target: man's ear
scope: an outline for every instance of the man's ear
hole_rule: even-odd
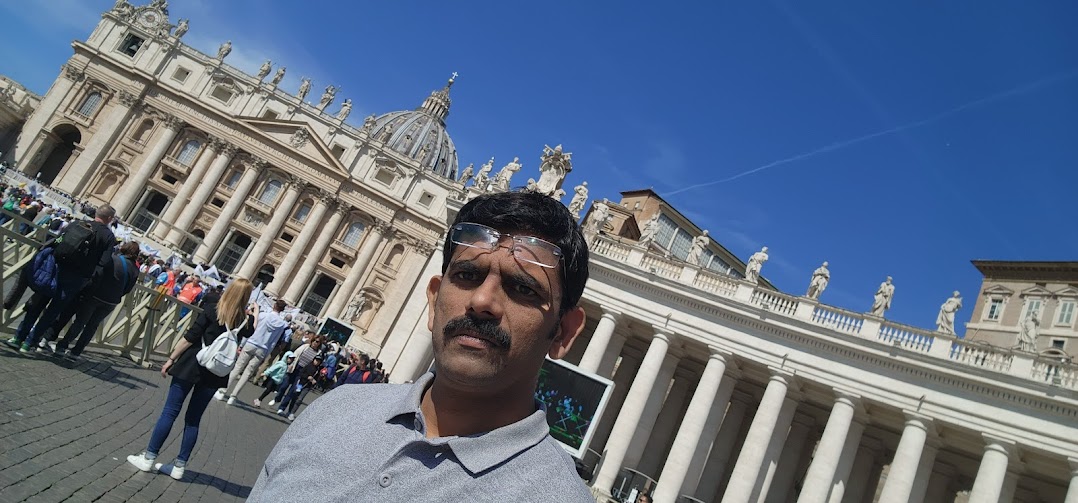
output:
[[[559,325],[556,330],[555,336],[551,343],[548,355],[554,359],[562,359],[570,350],[572,345],[581,333],[585,325],[586,319],[586,314],[582,307],[577,306],[562,315]]]
[[[435,305],[437,300],[438,292],[442,278],[442,275],[436,275],[430,278],[426,292],[428,303],[428,321],[427,326],[429,331],[433,334]]]

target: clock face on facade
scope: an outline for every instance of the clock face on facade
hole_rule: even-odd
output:
[[[137,19],[140,25],[147,28],[152,28],[159,24],[163,16],[156,11],[148,10],[139,14]]]

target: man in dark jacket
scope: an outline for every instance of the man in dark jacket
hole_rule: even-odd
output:
[[[71,263],[59,263],[56,295],[46,305],[28,305],[25,315],[14,336],[7,344],[14,346],[21,346],[20,352],[29,353],[36,349],[35,344],[44,332],[63,314],[65,310],[92,279],[96,271],[111,270],[112,250],[116,243],[115,236],[108,226],[115,214],[115,210],[107,203],[96,210],[95,218],[91,223],[91,235],[88,240],[86,259]],[[66,229],[62,236],[67,233]]]
[[[118,252],[112,255],[111,264],[100,274],[95,276],[94,281],[84,291],[73,321],[63,338],[58,343],[55,349],[56,355],[62,355],[71,360],[77,360],[101,323],[134,287],[138,278],[138,269],[134,261],[140,249],[137,242],[131,241],[123,244]],[[68,347],[73,341],[75,346],[68,351]]]

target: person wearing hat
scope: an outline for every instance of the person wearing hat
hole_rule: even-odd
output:
[[[283,385],[286,385],[287,367],[294,361],[295,357],[294,352],[287,351],[282,359],[278,361],[261,373],[264,378],[263,386],[265,391],[257,398],[253,400],[253,404],[256,408],[260,408],[262,400],[267,397],[270,393],[275,392]]]

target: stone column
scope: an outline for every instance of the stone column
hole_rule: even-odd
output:
[[[199,263],[209,262],[212,252],[217,249],[247,197],[257,180],[260,174],[265,168],[266,162],[260,159],[252,157],[252,161],[244,172],[232,196],[221,211],[219,216],[195,253],[195,261]]]
[[[240,268],[239,276],[253,279],[263,262],[266,254],[269,250],[284,226],[286,220],[294,209],[295,204],[306,185],[306,183],[294,178],[285,185],[287,187],[281,199],[270,212],[271,216],[270,220],[262,229],[251,251]]]
[[[696,498],[707,501],[717,500],[718,492],[722,485],[725,472],[728,465],[748,410],[748,403],[752,398],[742,393],[733,393],[730,403],[721,422],[719,432],[715,438],[696,491]]]
[[[164,240],[174,235],[173,232],[177,227],[176,223],[182,213],[190,207],[195,207],[188,201],[205,175],[211,162],[222,149],[223,145],[219,140],[211,136],[203,150],[199,156],[190,173],[183,182],[179,190],[160,218],[161,221],[170,225],[157,225],[154,229],[154,236],[160,240]],[[168,241],[179,245],[182,240],[182,231],[176,231],[175,235],[179,236],[176,241]]]
[[[646,448],[657,449],[652,443],[652,439],[657,439],[662,433],[661,428],[656,428],[660,414],[664,412],[667,405],[674,408],[680,407],[687,395],[686,383],[683,379],[680,383],[674,379],[680,358],[669,351],[662,364],[659,372],[654,380],[654,384],[621,464],[623,468],[633,468],[650,476],[641,462]],[[650,455],[663,456],[654,450],[649,450]]]
[[[117,102],[104,118],[95,123],[96,131],[88,141],[76,160],[61,172],[58,178],[57,188],[73,194],[79,194],[82,190],[85,183],[101,164],[110,146],[114,144],[116,137],[130,118],[132,112],[141,99],[136,95],[122,90],[117,93]],[[140,190],[142,185],[135,189]]]
[[[798,502],[824,502],[830,493],[840,459],[857,409],[860,405],[860,397],[854,394],[844,392],[840,390],[835,390],[836,399],[822,436],[804,481]]]
[[[1015,448],[1014,442],[985,434],[982,435],[986,443],[985,451],[976,476],[974,484],[969,496],[969,502],[994,502],[999,501],[1007,471],[1009,459],[1013,453]]]
[[[911,493],[910,499],[910,503],[923,503],[928,489],[929,481],[934,467],[936,455],[941,444],[938,438],[930,436],[926,441]]]
[[[792,374],[779,369],[771,368],[771,376],[756,414],[753,420],[722,499],[723,503],[748,503],[753,495],[757,483],[762,475],[763,464],[785,401],[788,389],[793,378]]]
[[[855,418],[850,426],[831,487],[830,495],[827,501],[831,503],[841,503],[845,494],[847,488],[851,482],[851,473],[853,469],[857,455],[859,454],[862,437],[865,427],[864,422],[860,421]]]
[[[609,344],[596,372],[599,375],[605,377],[612,377],[616,365],[620,357],[626,341],[626,335],[616,331],[612,336]]]
[[[799,474],[801,459],[810,435],[816,427],[815,420],[810,416],[796,413],[790,428],[778,467],[766,499],[767,503],[784,503],[788,501],[789,492],[793,485],[795,479]]]
[[[597,372],[601,362],[607,350],[622,313],[605,306],[601,306],[603,313],[600,318],[596,328],[578,366],[582,369],[591,372]]]
[[[710,356],[690,402],[663,468],[654,493],[654,498],[659,501],[674,501],[681,492],[696,447],[700,442],[708,416],[711,411],[724,374],[730,354],[724,350],[709,346]]]
[[[302,258],[306,256],[307,247],[316,234],[320,235],[319,242],[324,240],[320,238],[324,236],[328,247],[328,240],[332,238],[341,219],[340,213],[335,211],[324,227],[322,220],[327,210],[332,206],[336,206],[335,201],[327,194],[323,194],[316,198],[315,203],[309,215],[302,225],[301,231],[290,246],[288,251],[274,275],[274,279],[265,289],[271,295],[278,296],[287,280],[293,278],[294,269]],[[319,259],[324,256],[325,249],[319,250],[311,252],[312,258]],[[289,299],[286,295],[286,299],[290,304],[295,305],[297,299]],[[306,281],[299,283],[301,287],[305,286]]]
[[[342,310],[346,307],[361,279],[368,267],[378,247],[382,242],[385,234],[391,230],[391,226],[387,223],[376,220],[373,224],[368,227],[369,232],[362,244],[355,260],[342,286],[335,294],[328,310],[324,311],[331,316],[339,316]]]
[[[1078,503],[1078,457],[1068,458],[1070,470],[1070,481],[1066,496],[1065,503]]]
[[[949,501],[953,502],[955,498],[955,493],[951,488],[952,481],[956,471],[954,466],[942,463],[938,463],[935,467],[930,477],[927,491],[925,501],[932,503]]]
[[[183,242],[184,233],[188,232],[198,215],[205,205],[225,170],[236,154],[236,145],[215,138],[210,140],[209,146],[210,152],[217,152],[217,156],[212,156],[212,165],[203,172],[202,176],[197,179],[190,178],[183,185],[191,184],[194,189],[181,199],[182,191],[172,203],[177,209],[178,213],[174,220],[167,220],[173,224],[169,229],[164,241],[179,245]],[[211,162],[210,155],[207,151],[203,156],[198,158],[198,165]],[[186,200],[190,196],[190,201]],[[171,206],[167,209],[172,210]]]
[[[657,381],[653,395],[658,395],[656,402],[661,402],[661,407],[657,408],[656,419],[647,437],[641,443],[646,447],[638,450],[631,449],[624,462],[624,466],[633,466],[638,471],[655,479],[659,478],[663,464],[667,458],[680,420],[684,418],[693,386],[696,382],[695,376],[683,371],[680,376],[675,372],[672,378],[672,383],[665,392],[665,400],[661,399],[663,392],[657,392],[662,386],[662,380]],[[671,362],[672,367],[676,367],[676,362]],[[667,359],[677,359],[670,355]]]
[[[907,419],[900,441],[893,459],[878,503],[909,503],[917,471],[929,430],[932,425],[932,419],[914,413],[906,412]],[[972,500],[976,501],[988,501],[986,500]]]
[[[303,293],[316,271],[318,263],[323,259],[343,220],[345,208],[338,203],[331,216],[324,226],[320,227],[309,225],[304,226],[303,232],[306,233],[310,230],[318,232],[318,237],[309,253],[304,253],[302,249],[297,253],[297,259],[302,256],[303,262],[298,268],[292,267],[290,275],[275,275],[275,280],[287,276],[291,278],[284,297],[288,302],[294,305],[298,304]],[[284,270],[285,264],[282,264],[281,270]],[[291,255],[294,250],[289,250]],[[288,255],[284,260],[288,261]]]
[[[635,432],[666,356],[670,341],[673,335],[665,329],[656,327],[655,333],[620,411],[606,445],[606,453],[599,471],[592,486],[603,494],[608,495],[625,458],[631,440]]]
[[[865,498],[865,494],[870,487],[874,490],[878,481],[872,477],[874,468],[877,464],[877,460],[883,445],[874,438],[862,436],[862,441],[857,450],[849,478],[849,482],[842,498],[837,500],[833,498],[828,501],[832,503],[861,503]]]
[[[695,447],[693,456],[690,462],[685,481],[682,485],[682,493],[690,495],[696,494],[704,472],[709,456],[714,449],[714,442],[719,432],[724,413],[731,404],[731,398],[738,379],[738,374],[735,368],[732,373],[729,367],[733,365],[732,361],[728,365],[728,371],[723,378],[714,400],[701,434],[701,440]]]
[[[767,449],[761,469],[761,475],[755,486],[750,500],[758,502],[765,502],[770,493],[779,462],[787,444],[792,423],[799,400],[787,395],[775,424],[774,432]]]
[[[122,183],[122,189],[115,197],[112,204],[116,211],[116,215],[124,219],[132,218],[129,214],[138,198],[146,188],[147,182],[184,126],[183,122],[173,115],[166,115],[163,121],[164,129],[161,136],[148,153],[143,161],[130,177]]]
[[[417,323],[403,349],[400,357],[390,373],[397,382],[411,381],[423,374],[428,369],[433,357],[432,333],[427,329],[425,312]]]

